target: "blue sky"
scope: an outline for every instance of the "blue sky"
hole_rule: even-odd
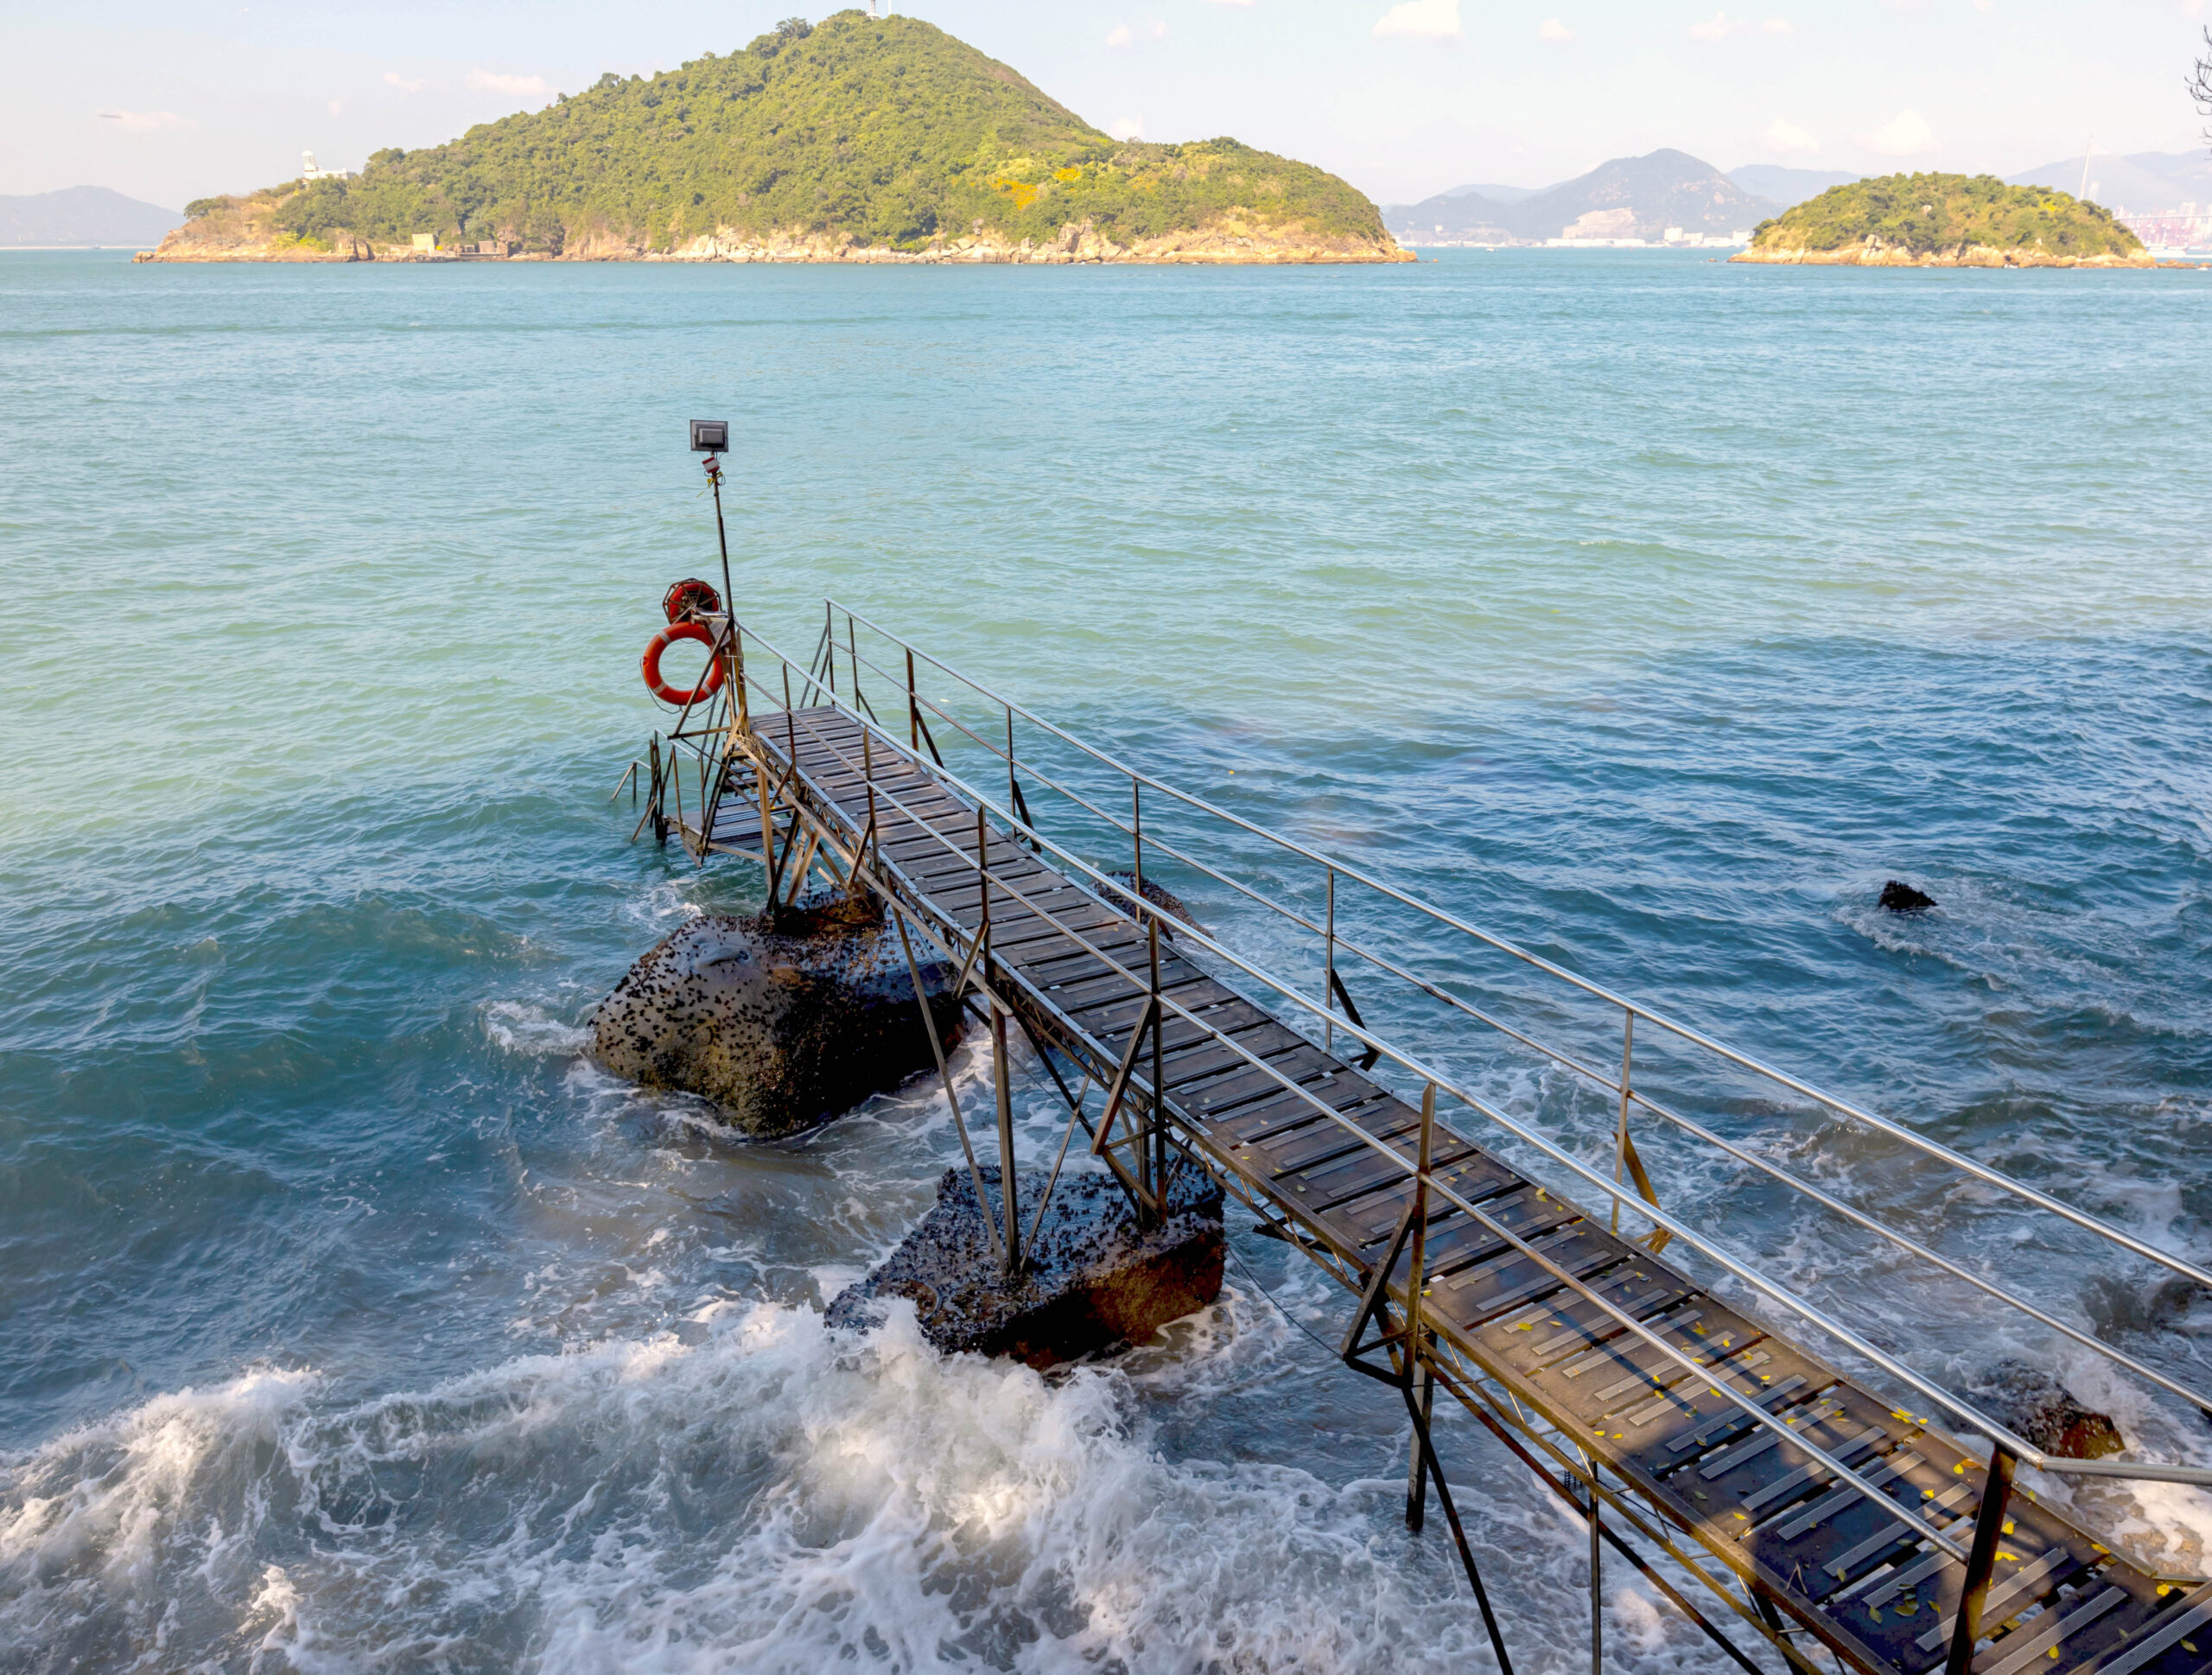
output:
[[[1091,121],[1161,141],[1226,134],[1334,169],[1381,201],[1406,201],[1465,181],[1543,185],[1611,157],[1675,145],[1726,169],[1759,161],[1856,172],[1922,167],[2008,174],[2082,150],[2178,150],[2199,144],[2200,120],[2180,89],[2212,0],[922,0],[903,6],[1009,63]],[[325,166],[356,167],[375,146],[429,144],[614,71],[644,72],[743,45],[794,3],[499,3],[303,5],[283,0],[113,0],[99,7],[0,4],[0,194],[98,183],[166,205],[289,177],[309,147]]]

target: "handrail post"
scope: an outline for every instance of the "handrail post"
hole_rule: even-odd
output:
[[[834,626],[834,614],[830,602],[825,599],[823,634],[824,645],[823,664],[827,686],[833,695],[836,691],[836,683]]]
[[[1968,1675],[1982,1626],[1983,1614],[1999,1538],[2002,1534],[2016,1461],[2014,1455],[2000,1443],[1993,1443],[1961,1588],[1959,1608],[1945,1667],[1945,1675]]]
[[[1627,1167],[1631,1064],[1634,1010],[1624,1008],[1623,1043],[1620,1073],[1614,1179],[1617,1189],[1624,1184]],[[1610,1232],[1618,1236],[1620,1224],[1621,1193],[1617,1190],[1612,1199]]]
[[[848,627],[849,653],[853,678],[853,686],[855,703],[861,702],[861,691],[856,644],[856,631],[852,613],[848,611]]]
[[[1141,847],[1141,783],[1133,774],[1131,777],[1132,802],[1133,871],[1135,895],[1141,902],[1143,880]]]
[[[766,893],[765,910],[772,919],[780,901],[780,878],[774,843],[774,823],[770,804],[767,759],[759,740],[755,738],[752,753],[762,849],[762,860]]]
[[[1410,1246],[1406,1309],[1405,1371],[1408,1402],[1419,1402],[1422,1420],[1433,1411],[1433,1379],[1422,1354],[1421,1296],[1425,1288],[1425,1235],[1428,1215],[1427,1190],[1433,1151],[1436,1085],[1432,1080],[1424,1083],[1411,1217]],[[1426,1459],[1418,1433],[1413,1440],[1409,1468],[1406,1520],[1409,1531],[1418,1534],[1424,1520],[1426,1493]]]
[[[1159,948],[1160,921],[1157,914],[1147,916],[1150,1004],[1148,1009],[1153,1035],[1149,1146],[1139,1148],[1147,1188],[1152,1196],[1154,1220],[1166,1219],[1166,1129],[1162,1061],[1162,1009]]]
[[[1433,1156],[1437,1085],[1431,1080],[1424,1084],[1418,1140],[1417,1165],[1411,1209],[1410,1258],[1406,1317],[1408,1357],[1418,1355],[1421,1325],[1421,1298],[1425,1279],[1425,1229],[1427,1218],[1428,1188]]]
[[[1020,1259],[1010,1082],[1004,1011],[996,997],[999,985],[991,957],[991,888],[988,866],[988,829],[982,807],[976,809],[976,861],[980,893],[977,938],[981,953],[977,963],[989,1016],[992,1042],[1005,1248],[1005,1272],[1011,1277],[1020,1273]]]
[[[729,667],[728,680],[735,696],[735,705],[731,730],[733,741],[740,731],[749,729],[749,709],[742,651],[742,632],[732,610],[728,619],[729,640],[728,652]]]
[[[1336,984],[1333,958],[1335,938],[1336,904],[1336,871],[1332,865],[1325,869],[1326,882],[1326,926],[1325,934],[1325,977],[1322,990],[1323,1003],[1328,1016],[1325,1023],[1325,1050],[1333,1052],[1333,1018]]]
[[[1014,710],[1009,703],[1005,708],[1006,723],[1006,751],[1009,812],[1017,812],[1016,801],[1019,793],[1016,781],[1014,727]]]
[[[910,748],[918,754],[919,743],[919,716],[913,651],[910,646],[905,650],[905,657],[910,729]]]
[[[861,730],[864,784],[867,794],[868,824],[855,852],[853,878],[857,884],[861,863],[868,858],[866,851],[874,844],[880,850],[880,837],[875,789],[873,780],[872,744],[869,728],[863,724]]]

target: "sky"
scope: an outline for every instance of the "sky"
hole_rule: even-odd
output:
[[[2008,175],[2072,155],[2202,148],[2203,126],[2181,86],[2212,16],[2211,0],[919,0],[900,5],[1007,63],[1084,117],[1119,134],[1173,141],[1225,135],[1336,171],[1380,202],[1407,202],[1465,182],[1542,187],[1615,157],[1675,146],[1726,169],[1759,161],[1856,174],[1923,168]],[[327,168],[358,168],[374,148],[430,144],[614,72],[645,73],[740,47],[791,10],[796,0],[634,0],[626,5],[494,0],[305,5],[287,0],[120,0],[59,6],[0,2],[0,195],[98,184],[166,207],[294,177],[307,149]]]

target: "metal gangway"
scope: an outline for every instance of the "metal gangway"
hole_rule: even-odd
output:
[[[1818,1183],[1759,1140],[1811,1119],[1879,1143],[1885,1155],[2033,1218],[2044,1249],[2212,1283],[2204,1269],[1304,844],[1160,782],[831,600],[811,655],[798,659],[726,614],[705,616],[725,678],[631,766],[640,832],[762,865],[770,901],[794,901],[810,877],[878,901],[909,952],[944,960],[993,1041],[1000,1181],[993,1250],[1015,1265],[1045,1207],[1021,1205],[1014,1162],[1007,1026],[1023,1032],[1070,1111],[1047,1200],[1077,1134],[1145,1213],[1157,1212],[1179,1170],[1199,1169],[1349,1292],[1342,1360],[1400,1391],[1414,1435],[1407,1519],[1418,1531],[1433,1483],[1502,1668],[1512,1661],[1435,1450],[1429,1421],[1438,1389],[1458,1401],[1588,1525],[1592,1668],[1600,1665],[1602,1553],[1629,1562],[1735,1665],[1758,1671],[1743,1635],[1808,1675],[1833,1663],[1869,1675],[2186,1675],[2212,1668],[2212,1583],[2139,1565],[2013,1475],[2212,1486],[2202,1466],[2052,1455],[1879,1344],[1880,1323],[1780,1278],[1684,1206],[1662,1204],[1642,1151],[1656,1137],[1863,1234],[1871,1252],[1916,1275],[1920,1303],[1974,1332],[1995,1317],[2094,1354],[2128,1379],[2210,1412],[2212,1401],[1885,1216]],[[1236,913],[1236,933],[1210,931],[1173,906],[1170,882]],[[971,1172],[979,1155],[938,1044],[938,1062]],[[1533,1112],[1497,1092],[1517,1071],[1536,1076]],[[1753,1297],[1795,1323],[1788,1333],[1753,1309]]]

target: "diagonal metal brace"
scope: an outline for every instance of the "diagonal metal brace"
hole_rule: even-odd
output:
[[[995,1259],[1002,1259],[1005,1248],[981,1179],[979,1169],[939,1037],[902,915],[893,906],[890,915],[897,929],[914,990],[951,1111]],[[982,939],[978,936],[961,965],[954,988],[956,996],[963,992],[973,960],[982,946]]]

